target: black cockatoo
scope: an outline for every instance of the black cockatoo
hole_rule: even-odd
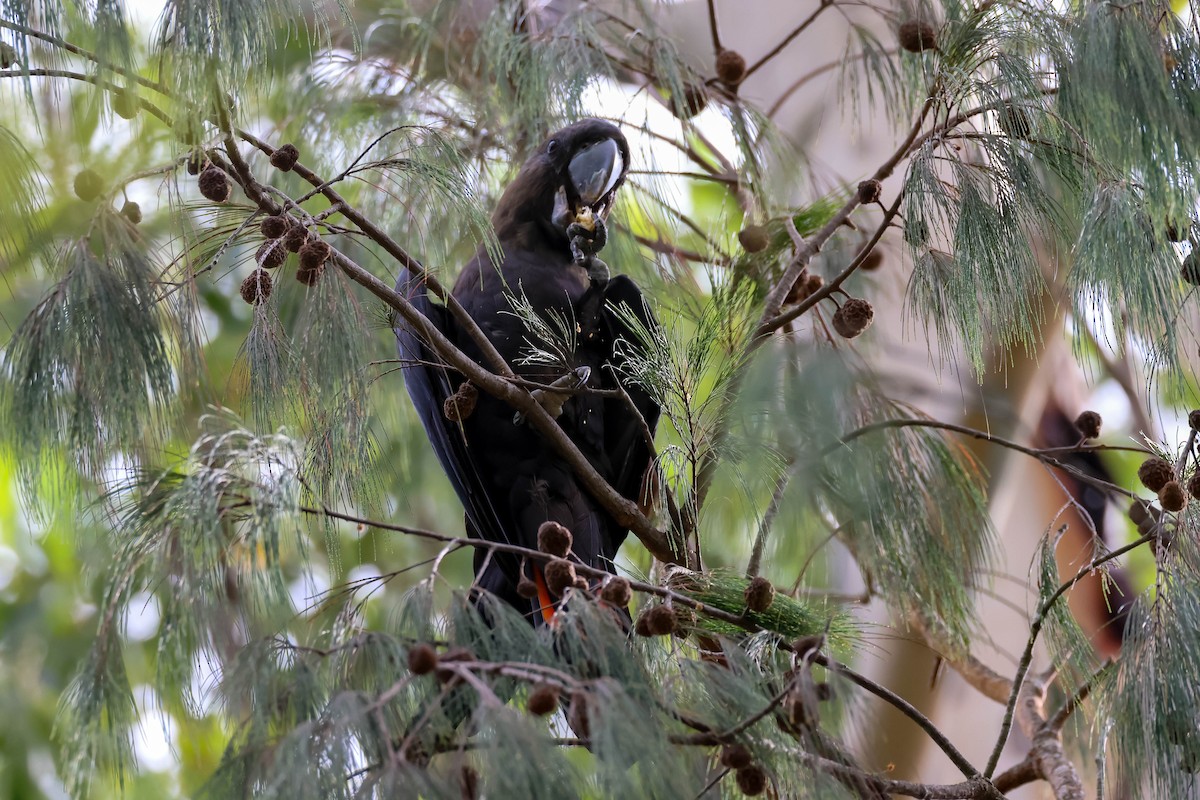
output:
[[[545,140],[503,193],[491,219],[503,256],[497,264],[482,247],[459,276],[452,293],[516,372],[527,380],[578,390],[570,394],[547,393],[543,404],[601,475],[625,497],[639,502],[651,458],[642,423],[654,431],[660,409],[643,387],[621,377],[622,354],[640,345],[627,323],[632,313],[648,331],[658,327],[637,286],[626,275],[609,278],[607,267],[594,255],[606,241],[606,219],[629,167],[629,145],[617,126],[588,118],[558,131]],[[457,422],[448,418],[443,404],[465,382],[462,375],[445,366],[416,332],[402,322],[395,328],[407,389],[439,459],[464,506],[468,535],[536,549],[538,528],[548,520],[564,525],[573,535],[572,555],[587,565],[612,571],[612,561],[627,532],[586,492],[562,458],[504,402],[480,391],[474,411]],[[482,549],[476,555],[477,585],[510,603],[541,625],[554,611],[540,568],[529,563],[525,577],[537,583],[538,596],[531,599],[518,593],[521,559],[497,553],[488,558]],[[479,349],[444,307],[430,301],[419,275],[404,271],[396,287],[461,350],[486,367]],[[550,330],[567,328],[551,348],[515,310],[514,299],[546,322]],[[642,419],[620,397],[589,395],[583,388],[611,389],[623,385]],[[549,364],[527,358],[534,349],[556,351],[565,363]]]

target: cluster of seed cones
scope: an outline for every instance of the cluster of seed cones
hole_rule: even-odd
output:
[[[270,272],[284,265],[290,253],[298,253],[298,267],[295,273],[296,279],[307,286],[314,286],[323,274],[327,263],[333,254],[332,248],[302,222],[290,214],[286,212],[264,218],[259,227],[264,240],[255,254],[255,268],[241,284],[240,293],[244,301],[252,305],[262,304],[272,295],[275,281]],[[218,203],[225,203],[232,194],[232,181],[223,169],[197,154],[187,161],[188,173],[198,176],[198,189],[205,198]],[[270,159],[273,166],[283,171],[290,171],[297,163],[299,154],[294,145],[288,144],[276,150]]]
[[[1192,498],[1200,499],[1200,469],[1193,465],[1190,476],[1178,473],[1175,465],[1163,458],[1155,456],[1145,460],[1140,466],[1137,473],[1140,482],[1148,489],[1156,493],[1163,512],[1175,513],[1182,511]],[[1129,515],[1139,527],[1148,526],[1152,527],[1159,521],[1141,501],[1135,501]],[[1200,409],[1190,411],[1188,418],[1189,426],[1193,432],[1200,432]]]
[[[319,238],[315,232],[308,230],[303,223],[287,214],[266,217],[261,223],[260,230],[265,239],[255,255],[257,267],[243,282],[241,293],[246,303],[259,304],[270,296],[272,279],[269,271],[282,266],[286,261],[290,253],[298,253],[298,267],[295,274],[297,280],[307,286],[314,286],[321,277],[333,252],[331,246]]]

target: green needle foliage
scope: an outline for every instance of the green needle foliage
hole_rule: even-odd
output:
[[[747,622],[788,639],[795,639],[811,636],[827,636],[830,644],[840,655],[854,644],[857,631],[850,617],[839,612],[832,612],[778,593],[768,608],[760,612],[747,610],[744,594],[749,581],[741,577],[716,570],[706,574],[679,571],[672,574],[669,584],[672,588],[704,604],[735,615],[743,615]],[[737,637],[746,629],[724,621],[697,618],[697,625],[704,630],[723,635]]]
[[[1197,667],[1190,646],[1197,635],[1196,615],[1200,607],[1200,593],[1197,589],[1198,552],[1195,537],[1195,510],[1187,515],[1185,535],[1157,551],[1159,570],[1156,587],[1141,600],[1128,627],[1130,634],[1126,652],[1106,683],[1106,713],[1113,722],[1112,734],[1119,766],[1126,779],[1161,796],[1191,797],[1200,765],[1196,721],[1200,708]]]
[[[1175,319],[1183,299],[1177,254],[1165,238],[1154,234],[1155,227],[1137,190],[1118,184],[1104,184],[1097,187],[1085,217],[1076,248],[1075,266],[1070,279],[1085,313],[1113,320],[1117,335],[1124,335],[1125,327],[1153,348],[1165,367],[1177,368],[1177,338],[1180,333]]]
[[[138,452],[164,425],[162,413],[173,392],[172,351],[175,345],[191,346],[172,333],[168,307],[158,301],[159,268],[121,218],[104,211],[96,219],[93,237],[65,243],[59,257],[64,274],[13,334],[6,351],[7,391],[3,410],[11,442],[31,489],[40,477],[41,470],[54,448],[76,453],[85,472],[96,472],[115,451]]]

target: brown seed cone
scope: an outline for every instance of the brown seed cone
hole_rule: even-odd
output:
[[[1131,520],[1136,523],[1139,535],[1163,534],[1162,523],[1165,512],[1158,507],[1140,499],[1134,499],[1131,504],[1128,514]]]
[[[530,692],[527,703],[527,708],[530,713],[537,716],[545,716],[555,711],[558,706],[560,695],[560,689],[557,685],[546,683],[540,683]]]
[[[299,250],[300,266],[304,269],[315,269],[321,267],[328,259],[332,253],[332,249],[329,244],[319,239],[312,239]]]
[[[881,195],[881,190],[882,186],[880,181],[875,179],[869,179],[859,183],[857,189],[857,197],[859,202],[864,205],[872,204],[878,201]]]
[[[266,270],[258,268],[245,278],[240,287],[240,295],[247,304],[256,305],[266,301],[270,297],[273,287],[272,278]]]
[[[105,181],[98,173],[90,169],[84,169],[75,176],[73,183],[74,192],[81,200],[92,201],[98,198],[105,189]]]
[[[823,287],[824,281],[821,276],[802,272],[785,299],[785,304],[798,304],[809,298]]]
[[[292,144],[288,143],[283,145],[272,153],[270,157],[270,163],[276,168],[284,172],[291,171],[298,161],[299,153],[298,149]]]
[[[816,688],[816,684],[808,667],[803,665],[795,676],[794,687],[783,700],[783,708],[793,726],[807,728],[817,728],[820,723],[820,701]]]
[[[650,629],[648,613],[642,613],[635,622],[634,627],[634,631],[638,636],[649,637],[654,635]]]
[[[1127,513],[1130,520],[1140,527],[1145,523],[1152,521],[1148,505],[1145,501],[1138,499],[1134,499],[1131,503]]]
[[[586,691],[577,690],[572,693],[567,715],[569,725],[580,739],[590,739],[590,721],[592,700]]]
[[[210,165],[201,172],[198,181],[199,191],[206,198],[215,202],[225,202],[231,194],[231,186],[228,177],[220,168]]]
[[[736,86],[744,77],[747,67],[745,59],[740,53],[732,50],[721,50],[716,59],[715,69],[718,80],[730,87]]]
[[[462,800],[476,800],[480,797],[479,788],[479,774],[473,767],[464,764],[460,770],[460,787]]]
[[[315,285],[320,279],[325,269],[324,264],[316,268],[310,269],[301,267],[296,271],[295,276],[297,280],[306,286],[311,287]]]
[[[1184,218],[1182,221],[1168,217],[1165,223],[1165,230],[1168,240],[1173,243],[1180,243],[1187,239],[1189,233],[1192,226],[1190,219]]]
[[[1188,420],[1189,427],[1193,430],[1200,431],[1200,409],[1196,409],[1189,411]]]
[[[911,221],[906,221],[903,234],[905,242],[911,246],[920,248],[928,243],[929,235],[929,231],[928,224],[923,220],[918,219]]]
[[[658,605],[645,612],[646,623],[651,636],[657,636],[670,635],[676,631],[678,626],[678,620],[673,610],[665,605]]]
[[[538,594],[537,586],[535,582],[526,576],[522,576],[518,582],[516,589],[518,595],[526,599],[533,599],[537,598]]]
[[[759,796],[766,790],[767,776],[761,766],[752,763],[736,771],[736,782],[740,791],[747,796]]]
[[[1194,248],[1184,260],[1181,269],[1181,276],[1185,282],[1191,285],[1200,285],[1200,256]]]
[[[708,104],[708,93],[703,84],[695,83],[689,83],[684,86],[682,94],[673,105],[673,110],[680,119],[689,119],[701,113]]]
[[[285,248],[278,242],[273,240],[262,243],[256,252],[255,259],[258,264],[267,269],[273,269],[279,267],[286,261],[288,254]]]
[[[310,236],[308,231],[303,224],[295,222],[283,236],[283,242],[286,249],[291,252],[298,252],[308,243]]]
[[[608,579],[601,589],[601,598],[606,602],[618,607],[627,607],[632,598],[632,589],[628,580],[619,576]]]
[[[1010,103],[1006,103],[997,110],[997,122],[1001,131],[1010,138],[1027,140],[1032,136],[1033,126],[1028,110],[1023,107]]]
[[[10,44],[6,42],[0,42],[0,69],[9,69],[18,63],[18,54],[15,48]]]
[[[1181,758],[1179,764],[1180,770],[1186,773],[1194,775],[1200,773],[1200,746],[1185,743],[1181,750]]]
[[[809,274],[806,269],[800,272],[785,298],[785,305],[792,305],[800,302],[807,296],[804,292],[805,287],[805,283]]]
[[[577,576],[573,564],[561,558],[557,558],[552,560],[544,566],[543,572],[547,587],[552,595],[561,596],[569,588],[574,586]]]
[[[838,334],[848,339],[857,337],[869,327],[873,320],[873,308],[869,302],[856,298],[850,298],[834,314],[832,320],[832,326]]]
[[[1102,424],[1102,417],[1098,412],[1091,410],[1084,410],[1076,419],[1074,423],[1075,427],[1085,438],[1094,439],[1100,436]]]
[[[468,381],[460,386],[456,392],[444,401],[443,412],[446,419],[452,422],[459,422],[470,417],[475,409],[478,399],[478,389]]]
[[[1168,481],[1159,491],[1158,494],[1160,504],[1165,511],[1172,512],[1176,512],[1180,511],[1187,505],[1188,499],[1188,495],[1177,480]]]
[[[858,268],[869,272],[878,270],[882,266],[884,258],[882,249],[877,246],[867,254]]]
[[[898,42],[902,49],[914,53],[918,53],[928,50],[937,50],[937,31],[931,24],[923,20],[916,19],[903,22],[898,28]]]
[[[260,224],[260,231],[265,238],[275,240],[285,235],[291,228],[291,220],[289,216],[285,215],[266,216]]]
[[[744,591],[744,600],[748,609],[755,613],[760,613],[768,609],[774,600],[775,589],[771,582],[765,578],[758,576],[751,580]]]
[[[475,656],[469,649],[462,647],[451,647],[438,658],[438,665],[454,662],[470,662],[475,660]],[[455,678],[456,676],[453,671],[439,667],[436,672],[435,676],[439,682],[445,683]]]
[[[193,153],[188,159],[186,163],[187,173],[194,176],[199,174],[206,165],[206,159],[202,153]]]
[[[126,200],[123,205],[120,212],[122,216],[126,218],[132,225],[138,225],[143,219],[143,214],[139,204],[133,201]]]
[[[409,649],[407,656],[408,668],[414,675],[425,675],[436,669],[439,660],[437,652],[430,644],[420,643]]]
[[[814,728],[818,726],[820,721],[815,694],[811,697],[800,691],[792,691],[783,699],[782,708],[788,722],[794,728]]]
[[[831,683],[823,681],[815,684],[815,694],[819,702],[826,702],[835,698],[835,691]]]
[[[1158,493],[1170,481],[1174,479],[1174,470],[1171,464],[1162,458],[1153,457],[1146,460],[1140,465],[1137,474],[1140,481],[1149,490]]]
[[[673,609],[676,625],[673,634],[681,638],[686,638],[689,632],[696,628],[697,624],[697,617],[695,609],[682,605]]]
[[[572,548],[572,534],[567,528],[555,521],[547,520],[540,525],[537,534],[538,549],[542,552],[561,558],[565,558]]]
[[[719,757],[719,763],[724,767],[735,770],[743,769],[752,763],[753,757],[748,748],[741,744],[737,743],[732,743],[722,747]]]
[[[1186,487],[1188,493],[1192,498],[1200,499],[1200,469],[1198,469],[1187,482]]]
[[[140,103],[135,94],[127,91],[113,93],[110,99],[110,105],[115,114],[127,120],[135,118],[140,110]]]
[[[1159,719],[1162,723],[1168,741],[1177,746],[1183,746],[1197,739],[1197,728],[1190,718],[1188,714],[1177,709],[1159,709],[1157,713]]]
[[[770,244],[770,239],[769,234],[765,226],[757,225],[748,225],[740,231],[737,236],[740,244],[745,251],[749,253],[756,253],[765,249]]]
[[[819,650],[823,643],[823,635],[819,634],[815,634],[795,639],[791,645],[793,653],[797,656],[802,657],[812,651]]]
[[[590,591],[590,585],[586,577],[582,576],[577,576],[574,585],[574,589],[581,591]]]

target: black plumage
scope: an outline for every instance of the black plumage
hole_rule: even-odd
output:
[[[617,127],[599,120],[582,120],[552,135],[541,145],[504,192],[491,219],[504,257],[496,264],[483,247],[460,274],[452,292],[515,372],[529,380],[547,385],[570,374],[587,375],[587,387],[610,389],[622,384],[652,432],[660,410],[643,388],[620,377],[622,347],[639,346],[618,308],[624,306],[651,330],[657,325],[636,285],[627,276],[608,277],[606,266],[593,256],[605,239],[604,221],[628,169],[628,145]],[[459,422],[449,420],[442,407],[464,380],[451,368],[434,366],[441,361],[411,328],[401,323],[396,330],[407,388],[438,457],[465,508],[469,536],[536,548],[538,527],[548,519],[566,526],[573,535],[572,555],[590,566],[608,569],[627,532],[584,489],[562,458],[504,402],[480,391],[475,410]],[[576,392],[563,403],[558,423],[601,475],[624,496],[638,502],[651,457],[641,421],[623,399]],[[544,595],[531,601],[516,593],[521,565],[519,558],[479,551],[476,556],[477,584],[538,620],[548,618]],[[448,339],[478,363],[487,365],[478,347],[443,306],[431,302],[418,275],[405,271],[396,286]],[[522,298],[551,328],[564,319],[573,330],[565,364],[524,363],[533,346],[546,347],[514,310],[512,297]],[[531,564],[525,576],[540,579]]]

